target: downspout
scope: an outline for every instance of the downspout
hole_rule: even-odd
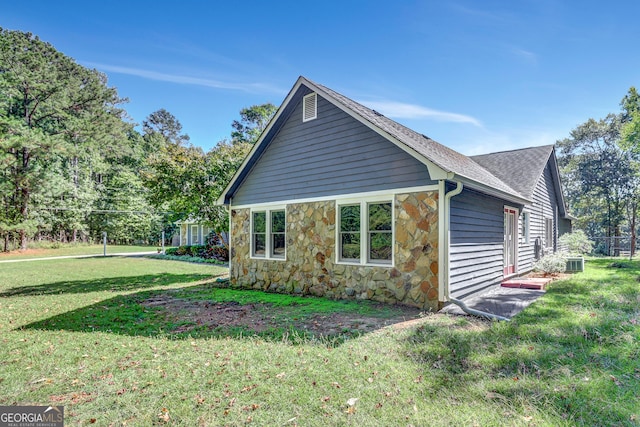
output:
[[[474,309],[469,307],[461,300],[451,297],[449,284],[450,280],[450,201],[452,197],[460,194],[463,190],[463,186],[462,182],[458,181],[455,183],[457,184],[456,188],[445,194],[444,201],[444,220],[445,228],[444,232],[445,236],[444,261],[444,288],[445,302],[447,300],[461,308],[464,312],[470,315],[487,318],[493,320],[510,321],[510,319],[502,316]],[[444,187],[444,181],[440,181],[442,184]]]

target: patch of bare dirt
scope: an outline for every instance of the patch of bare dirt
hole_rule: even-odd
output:
[[[572,276],[570,273],[561,273],[547,274],[540,272],[531,272],[527,274],[523,277],[532,278],[550,278],[554,280],[560,280],[568,278]]]
[[[15,250],[7,252],[0,252],[0,257],[16,255],[25,256],[34,256],[43,254],[47,253],[47,249],[27,249],[25,250]]]
[[[167,294],[157,295],[142,302],[143,307],[157,307],[164,309],[172,320],[177,323],[185,323],[171,332],[178,333],[187,332],[203,326],[209,329],[232,327],[242,327],[258,333],[271,329],[292,327],[300,331],[304,331],[316,336],[333,336],[343,334],[357,334],[371,332],[392,325],[399,328],[407,327],[420,320],[421,311],[416,308],[400,306],[393,306],[394,311],[398,313],[381,317],[364,315],[357,313],[339,312],[327,314],[317,314],[306,317],[295,317],[295,310],[281,307],[275,308],[269,304],[263,303],[242,304],[235,302],[222,302],[198,301],[176,298]],[[389,306],[380,305],[382,311]]]

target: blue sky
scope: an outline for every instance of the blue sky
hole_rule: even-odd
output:
[[[619,102],[631,86],[640,86],[639,24],[640,1],[466,1],[345,0],[301,1],[116,1],[110,2],[34,0],[29,2],[3,1],[0,14],[1,28],[32,32],[84,66],[104,71],[120,96],[130,99],[124,107],[137,124],[152,112],[164,107],[178,118],[193,144],[207,149],[231,134],[231,125],[243,107],[270,102],[279,106],[299,75],[329,87],[384,114],[405,125],[467,155],[554,143],[590,117],[599,118],[619,110]]]

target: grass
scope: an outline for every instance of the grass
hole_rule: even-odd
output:
[[[0,251],[0,261],[5,260],[26,259],[30,258],[51,257],[65,256],[84,255],[104,255],[104,245],[86,244],[55,244],[53,248],[51,245],[43,245],[40,247],[31,247],[25,251],[16,250],[6,253]],[[157,251],[157,246],[143,246],[107,245],[107,255],[115,253],[125,253],[142,252]]]
[[[64,404],[66,425],[172,425],[181,426],[256,425],[305,426],[488,425],[543,426],[640,425],[640,284],[640,263],[590,259],[585,272],[552,284],[546,295],[508,323],[493,323],[462,317],[428,315],[416,326],[400,330],[387,328],[338,343],[313,339],[233,334],[206,337],[172,334],[173,320],[139,305],[141,299],[169,290],[177,298],[198,300],[209,298],[246,304],[268,302],[277,306],[276,313],[299,309],[296,315],[354,309],[349,303],[212,288],[211,279],[225,270],[214,266],[135,258],[90,258],[0,265],[0,405],[37,404]],[[368,310],[367,304],[355,304],[362,310]]]

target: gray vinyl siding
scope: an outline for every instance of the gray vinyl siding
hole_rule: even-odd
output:
[[[450,216],[450,293],[455,298],[465,298],[477,293],[481,293],[490,287],[499,284],[503,278],[504,224],[504,201],[465,189],[461,194],[451,199]]]
[[[318,119],[302,122],[302,102],[298,102],[266,149],[239,186],[233,197],[233,205],[240,205],[347,194],[435,184],[430,178],[426,166],[387,140],[318,95]]]
[[[526,245],[521,235],[519,249],[519,272],[525,272],[531,270],[535,261],[535,245],[536,239],[539,239],[545,252],[553,252],[557,246],[557,242],[559,226],[558,204],[557,200],[556,187],[554,183],[549,163],[547,164],[535,188],[533,195],[533,204],[525,206],[525,210],[530,213],[530,244]],[[550,248],[546,248],[544,224],[546,218],[552,218],[554,227],[554,238]]]
[[[550,251],[557,247],[557,240],[559,227],[558,216],[558,199],[549,164],[547,165],[536,186],[533,196],[533,204],[524,206],[515,206],[508,202],[472,191],[466,190],[451,199],[450,235],[450,291],[453,298],[465,298],[485,291],[492,286],[498,286],[504,278],[503,272],[504,264],[504,206],[511,206],[519,210],[518,232],[519,236],[517,273],[524,273],[531,270],[535,259],[535,242],[538,237],[545,247],[544,218],[552,218],[554,226],[554,239]],[[527,245],[523,233],[523,210],[530,214],[529,230],[530,238]]]

